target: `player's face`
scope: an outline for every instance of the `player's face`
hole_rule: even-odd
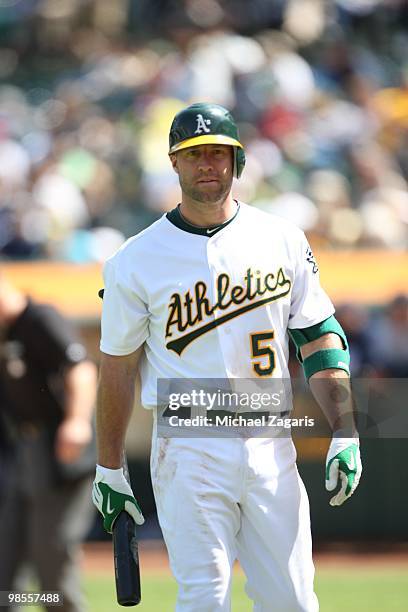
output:
[[[171,156],[172,164],[179,177],[180,185],[184,195],[198,202],[205,203],[218,202],[226,198],[231,189],[233,177],[233,147],[227,145],[209,144],[192,147],[182,150]]]

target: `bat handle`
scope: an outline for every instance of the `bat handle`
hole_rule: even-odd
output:
[[[141,591],[137,535],[136,532],[136,526],[131,516],[123,510],[119,515],[114,524],[113,531],[113,539],[115,570],[115,576],[117,600],[120,605],[125,606],[134,606],[139,604],[141,600]],[[123,451],[122,460],[123,473],[126,480],[130,485],[130,478],[125,450]]]
[[[141,593],[139,567],[138,549],[135,523],[130,515],[126,512],[122,511],[114,523],[113,534],[114,556],[115,562],[115,575],[117,598],[118,603],[123,606],[134,606],[140,603],[141,599]]]

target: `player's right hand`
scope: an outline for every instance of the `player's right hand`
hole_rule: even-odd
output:
[[[122,468],[116,469],[111,469],[96,465],[96,474],[93,485],[92,498],[94,504],[102,515],[104,528],[108,533],[112,533],[114,523],[116,519],[122,511],[126,511],[132,517],[136,524],[141,525],[144,523],[144,518],[130,486],[124,476]]]

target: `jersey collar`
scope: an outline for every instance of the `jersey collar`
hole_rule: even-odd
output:
[[[237,204],[237,209],[234,215],[229,219],[220,225],[207,227],[199,227],[189,223],[181,214],[178,206],[166,214],[166,218],[174,225],[180,229],[189,233],[204,236],[210,238],[231,223],[238,215],[240,208],[239,202],[235,200]]]

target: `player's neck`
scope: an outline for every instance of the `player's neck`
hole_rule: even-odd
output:
[[[227,198],[219,202],[212,202],[204,203],[189,199],[183,197],[181,204],[179,206],[179,210],[183,218],[189,223],[198,227],[210,227],[223,224],[234,216],[237,210],[237,204],[230,193]]]

